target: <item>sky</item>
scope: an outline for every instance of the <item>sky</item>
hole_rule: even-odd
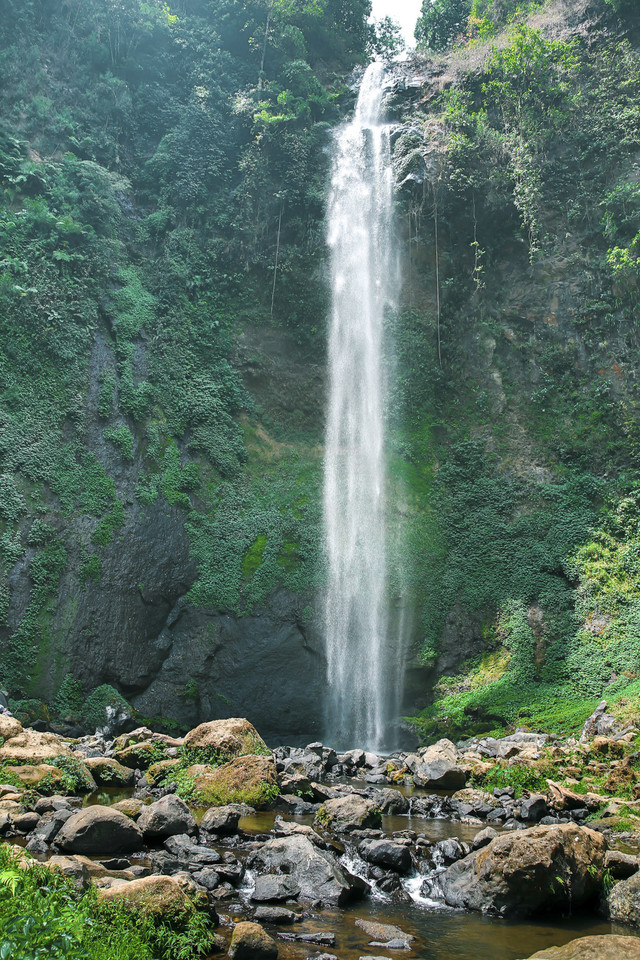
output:
[[[421,0],[372,0],[372,16],[377,19],[388,16],[400,23],[407,46],[414,46],[415,42],[413,34],[421,7]]]

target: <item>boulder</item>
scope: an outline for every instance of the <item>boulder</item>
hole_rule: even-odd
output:
[[[131,786],[134,782],[134,770],[123,765],[113,758],[99,757],[89,757],[84,760],[85,764],[98,785],[107,786]]]
[[[381,941],[402,940],[410,943],[415,939],[413,935],[405,933],[402,929],[395,925],[357,918],[355,921],[356,926],[363,930],[369,937],[376,941]]]
[[[108,889],[100,890],[98,894],[99,900],[108,902],[123,899],[132,905],[141,909],[146,913],[157,916],[164,916],[193,911],[193,905],[177,880],[167,876],[150,876],[112,886]]]
[[[364,840],[358,847],[358,851],[364,860],[369,863],[405,875],[412,869],[412,860],[409,845],[385,839],[375,840]]]
[[[87,854],[112,854],[133,852],[141,849],[143,845],[142,834],[136,824],[121,812],[109,807],[94,805],[85,808],[71,816],[63,825],[57,835],[56,842],[60,849],[67,852]]]
[[[148,769],[151,765],[163,759],[163,750],[157,743],[149,741],[143,741],[124,748],[116,752],[116,759],[120,764],[133,770],[137,769],[144,770]]]
[[[62,771],[57,767],[50,764],[43,763],[35,765],[29,763],[12,766],[11,771],[12,775],[18,778],[25,787],[36,790],[41,787],[44,791],[45,786],[50,789],[59,789],[62,787],[63,779]]]
[[[222,857],[215,849],[197,844],[192,838],[185,834],[171,836],[166,839],[164,843],[165,849],[177,859],[189,864],[197,864],[203,866],[207,866],[222,863]]]
[[[324,802],[316,814],[315,823],[322,825],[341,832],[350,832],[354,830],[381,827],[381,813],[379,807],[371,800],[355,794],[346,796],[328,800]]]
[[[455,745],[447,739],[442,739],[437,743],[423,749],[419,753],[419,759],[413,770],[413,779],[415,784],[427,789],[456,791],[464,787],[466,782],[466,773],[458,763],[458,755]]]
[[[251,900],[258,902],[277,902],[296,898],[300,892],[300,888],[293,878],[289,876],[281,874],[266,874],[261,876],[257,877],[254,890],[251,895]]]
[[[619,851],[608,851],[605,858],[605,869],[608,870],[611,876],[616,879],[626,879],[636,873],[640,867],[640,859],[635,855],[623,853]]]
[[[607,843],[602,835],[592,830],[572,824],[554,826],[539,826],[499,836],[483,848],[474,852],[450,866],[433,881],[432,891],[440,890],[446,902],[453,907],[470,909],[501,916],[520,917],[531,915],[543,907],[577,905],[595,897],[601,887]]]
[[[294,923],[301,918],[293,911],[281,906],[276,906],[262,905],[257,907],[254,913],[254,920],[278,925],[288,925]]]
[[[561,947],[554,947],[534,953],[528,960],[640,960],[640,938],[614,935],[580,937]]]
[[[278,791],[275,762],[268,756],[242,756],[215,768],[196,769],[195,788],[202,802],[218,805],[225,805],[237,802],[245,802],[257,808],[263,807],[273,800]],[[189,767],[187,773],[191,772],[193,768]]]
[[[264,930],[259,924],[248,921],[241,921],[235,925],[228,953],[230,960],[277,960],[278,952],[278,947],[276,943]]]
[[[13,763],[33,765],[59,756],[72,757],[73,753],[67,743],[53,733],[36,731],[30,728],[23,728],[19,721],[12,717],[0,716],[0,737],[4,741],[0,749],[0,762],[9,760]]]
[[[610,891],[607,900],[609,915],[612,921],[637,925],[640,924],[640,873],[636,873],[630,877],[615,884]]]
[[[200,829],[211,833],[222,834],[233,834],[237,832],[241,811],[240,806],[231,804],[220,807],[213,807],[207,810],[200,823]]]
[[[321,900],[342,905],[362,896],[367,891],[367,884],[344,869],[330,852],[318,849],[308,837],[299,834],[268,840],[252,858],[252,866],[266,873],[284,873],[291,877],[300,887],[300,898],[308,900]]]
[[[268,748],[253,725],[247,720],[243,718],[229,718],[202,723],[186,735],[184,741],[185,748],[205,752],[209,758],[215,755],[226,758],[231,758],[258,753],[269,754]]]
[[[196,829],[196,822],[186,803],[175,795],[170,794],[144,808],[137,819],[137,825],[147,842],[182,834],[194,833]]]

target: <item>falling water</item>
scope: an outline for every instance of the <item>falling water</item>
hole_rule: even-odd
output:
[[[332,311],[329,346],[329,399],[325,454],[324,513],[328,574],[325,617],[329,692],[327,703],[327,736],[336,747],[359,746],[380,751],[389,740],[389,721],[397,706],[397,662],[385,656],[388,628],[386,593],[385,427],[384,326],[385,308],[394,306],[399,283],[393,231],[393,185],[389,127],[382,122],[384,67],[374,62],[363,77],[354,119],[336,130],[328,218],[328,240],[331,251]]]

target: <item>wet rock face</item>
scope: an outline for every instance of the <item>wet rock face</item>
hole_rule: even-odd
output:
[[[601,886],[607,842],[601,835],[587,828],[568,824],[556,826],[540,826],[497,837],[486,846],[453,864],[434,881],[448,905],[500,916],[522,917],[534,914],[543,907],[583,903],[596,896]]]

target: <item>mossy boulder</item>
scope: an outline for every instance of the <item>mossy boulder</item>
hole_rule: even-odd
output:
[[[146,741],[135,743],[116,752],[116,759],[120,764],[133,770],[137,769],[146,770],[153,764],[158,762],[164,758],[164,750],[158,743],[154,743]]]
[[[270,751],[254,726],[245,718],[229,718],[202,723],[185,735],[184,746],[195,760],[200,756],[205,759],[211,759],[217,757],[221,759],[230,759],[241,756],[254,754],[267,755]]]
[[[130,905],[143,911],[152,916],[165,917],[194,912],[195,908],[193,903],[184,891],[178,881],[171,877],[160,875],[140,878],[124,884],[98,891],[98,897],[101,902],[125,901]]]
[[[275,799],[279,791],[275,764],[271,758],[266,756],[242,756],[218,767],[202,769],[201,765],[188,768],[187,773],[195,778],[195,786],[197,801],[210,806],[218,806],[233,803],[246,803],[255,808],[263,808]]]
[[[85,759],[85,764],[91,773],[97,784],[103,786],[131,786],[134,782],[134,772],[132,768],[123,765],[113,758],[99,757]]]
[[[315,817],[315,823],[340,832],[350,832],[354,830],[371,828],[375,829],[381,827],[381,812],[378,806],[373,801],[358,795],[351,795],[327,800],[323,803]]]
[[[30,789],[40,790],[44,787],[49,792],[54,792],[57,790],[62,790],[64,785],[64,778],[63,771],[57,767],[52,765],[43,763],[35,765],[29,764],[12,766],[10,771],[12,776],[19,780],[22,785]]]
[[[32,764],[46,761],[59,756],[73,757],[73,753],[68,744],[58,736],[52,733],[35,731],[29,728],[23,728],[19,721],[13,717],[0,716],[0,737],[2,741],[0,748],[0,763],[7,761],[18,764]]]
[[[159,782],[165,778],[167,771],[180,766],[180,760],[174,758],[159,761],[151,765],[146,772],[145,777],[147,783],[151,786],[156,786]]]
[[[561,947],[552,947],[535,953],[529,960],[624,960],[640,960],[640,938],[614,935],[581,937]]]

